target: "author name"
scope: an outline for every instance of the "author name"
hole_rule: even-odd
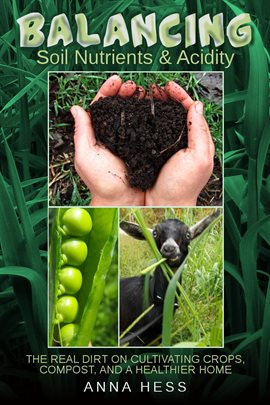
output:
[[[186,382],[182,381],[177,382],[173,381],[153,381],[149,382],[145,381],[141,381],[139,385],[135,387],[131,386],[128,382],[121,382],[117,381],[113,382],[109,381],[110,382],[93,382],[87,381],[84,387],[83,392],[129,392],[134,392],[132,391],[141,392],[154,392],[158,393],[169,392],[177,392],[182,393],[186,392],[187,388],[186,386]]]

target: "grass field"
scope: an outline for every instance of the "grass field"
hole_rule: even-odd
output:
[[[188,258],[183,270],[182,285],[192,306],[196,312],[197,317],[191,312],[184,298],[180,296],[180,305],[174,316],[172,332],[172,345],[217,346],[222,346],[223,342],[223,241],[222,222],[220,219],[217,224],[207,231],[197,240],[191,243]],[[142,270],[149,266],[154,256],[147,242],[136,240],[122,233],[120,239],[120,267],[121,277],[128,277],[140,274]],[[209,214],[212,210],[208,209],[141,209],[146,224],[150,227],[163,219],[177,217],[190,226]],[[121,209],[121,219],[135,221],[129,209]]]
[[[79,178],[74,168],[73,122],[69,110],[74,105],[81,105],[84,109],[88,108],[93,98],[104,81],[112,74],[110,73],[55,73],[51,72],[49,76],[50,86],[49,116],[50,134],[50,205],[84,205],[89,203],[92,195]],[[119,73],[123,81],[132,80],[148,89],[151,84],[156,83],[163,87],[168,81],[173,80],[180,84],[191,95],[194,100],[202,100],[205,106],[205,116],[210,128],[211,134],[215,143],[215,166],[213,175],[199,197],[198,205],[220,205],[222,201],[222,167],[223,145],[222,123],[223,119],[222,102],[222,78],[221,73],[216,85],[221,89],[214,92],[209,89],[209,95],[201,82],[207,81],[207,73],[196,74],[192,73],[145,73],[135,72],[131,73]]]

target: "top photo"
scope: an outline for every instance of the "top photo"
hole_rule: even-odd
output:
[[[116,206],[120,207],[137,206],[165,207],[223,206],[223,72],[150,72],[109,73],[77,72],[49,72],[49,206]]]

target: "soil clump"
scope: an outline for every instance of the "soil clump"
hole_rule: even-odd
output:
[[[187,113],[181,104],[171,100],[167,101],[155,100],[150,98],[142,100],[134,98],[127,99],[117,96],[111,97],[101,98],[90,106],[91,117],[97,141],[105,146],[114,154],[123,160],[127,167],[129,184],[144,191],[153,186],[162,167],[168,159],[180,149],[187,147],[187,130],[186,121]]]

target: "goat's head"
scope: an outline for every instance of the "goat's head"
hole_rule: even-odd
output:
[[[156,225],[153,229],[149,229],[152,233],[153,237],[160,252],[164,258],[167,258],[168,265],[172,268],[178,268],[184,260],[188,253],[188,248],[190,241],[200,235],[221,212],[221,210],[217,209],[211,214],[189,228],[185,223],[177,219],[167,219]],[[124,232],[133,237],[140,240],[144,240],[145,238],[138,224],[125,221],[121,221],[120,226]]]
[[[170,267],[179,267],[187,255],[188,253],[188,246],[190,242],[191,238],[191,234],[189,229],[186,224],[181,221],[177,219],[169,219],[163,221],[155,226],[152,232],[154,238],[157,246],[160,252],[164,258],[167,258],[167,262]]]

